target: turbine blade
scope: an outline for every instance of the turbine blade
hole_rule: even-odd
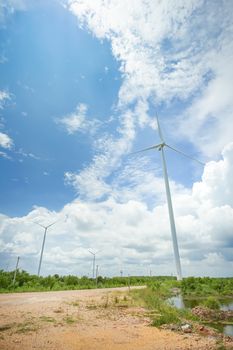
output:
[[[157,145],[152,146],[138,151],[130,153],[129,155],[134,155],[135,154],[144,152],[150,150],[158,148],[162,145],[161,144],[157,144]]]
[[[160,126],[160,125],[157,113],[156,112],[156,117],[157,121],[158,131],[161,142],[164,143],[164,141],[162,133]]]
[[[38,225],[43,228],[47,228],[39,223],[35,222],[34,222],[33,223]]]
[[[48,228],[52,226],[59,221],[57,219],[56,221],[46,227]]]
[[[172,147],[167,144],[166,145],[167,147],[180,154],[192,160],[197,162],[202,165],[204,165],[206,164],[202,162],[197,159],[190,156],[181,151],[176,149]]]

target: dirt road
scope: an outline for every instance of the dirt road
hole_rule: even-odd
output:
[[[216,349],[216,339],[191,334],[179,334],[171,331],[161,330],[150,326],[150,320],[142,308],[129,306],[127,288],[118,288],[116,289],[107,289],[34,293],[6,294],[0,294],[0,350],[54,349],[52,350],[117,350],[121,349],[128,350],[178,350],[199,349],[208,350]]]

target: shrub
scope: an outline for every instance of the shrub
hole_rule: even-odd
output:
[[[203,303],[203,305],[211,309],[215,309],[216,310],[220,309],[220,304],[218,300],[214,297],[213,296],[209,296]]]

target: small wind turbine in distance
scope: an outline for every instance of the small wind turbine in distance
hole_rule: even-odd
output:
[[[158,131],[161,143],[141,150],[133,153],[133,154],[140,153],[145,151],[152,150],[157,149],[155,150],[161,151],[162,162],[163,168],[163,173],[166,191],[167,203],[169,215],[171,233],[172,237],[173,247],[176,267],[177,275],[177,280],[182,280],[182,273],[180,259],[178,244],[177,239],[176,229],[173,209],[171,196],[169,183],[166,162],[164,148],[167,147],[176,152],[188,158],[197,162],[202,165],[206,165],[205,164],[194,158],[176,149],[165,143],[162,134],[159,122],[157,115],[156,116],[158,128]]]
[[[46,234],[49,227],[53,226],[53,225],[58,222],[56,221],[46,226],[43,225],[39,223],[35,222],[34,223],[42,227],[43,229],[44,227],[44,235],[42,245],[41,251],[39,264],[38,271],[37,275],[40,276],[40,273],[42,261],[44,248],[46,238]]]
[[[94,252],[90,250],[88,250],[91,255],[92,253],[93,257],[93,280],[95,277],[95,267],[96,255],[99,251],[99,250]]]
[[[13,280],[13,286],[15,283],[16,277],[18,269],[18,267],[20,258],[18,255],[15,269]]]

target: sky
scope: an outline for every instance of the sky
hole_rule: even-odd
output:
[[[131,0],[127,2],[123,0],[0,0],[0,269],[14,270],[18,255],[20,259],[19,267],[33,274],[37,273],[44,231],[37,223],[45,226],[57,222],[48,229],[40,274],[69,274],[92,276],[92,256],[89,251],[97,252],[96,261],[102,276],[131,275],[176,275],[160,152],[155,150],[139,153],[134,152],[160,143],[155,115],[159,118],[162,133],[166,143],[203,163],[199,163],[170,149],[165,149],[183,276],[233,276],[233,270],[233,15],[233,4],[231,0]]]

